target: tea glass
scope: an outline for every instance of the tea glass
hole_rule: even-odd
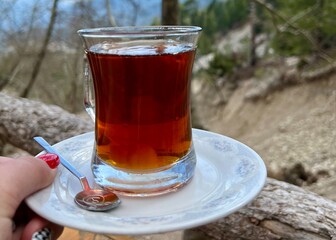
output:
[[[119,27],[84,29],[78,31],[83,42],[87,61],[84,72],[85,80],[85,95],[84,99],[86,110],[95,122],[95,139],[91,166],[95,182],[102,187],[126,196],[153,196],[175,191],[189,182],[194,174],[196,163],[196,156],[192,141],[191,113],[190,102],[190,83],[197,42],[202,28],[194,26],[150,26],[146,27]]]

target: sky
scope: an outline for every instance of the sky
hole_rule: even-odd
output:
[[[155,17],[160,18],[161,14],[161,0],[141,0],[141,8],[140,13],[136,21],[136,25],[150,25]],[[125,15],[127,15],[127,9],[129,9],[129,6],[125,0],[110,0],[111,2],[111,6],[112,10],[116,16],[116,20],[119,16],[121,18]],[[74,3],[80,1],[78,0],[61,0],[60,5],[60,7],[69,7],[69,5],[74,4]],[[211,0],[197,0],[200,8],[207,6]],[[179,0],[181,3],[187,0]],[[89,0],[87,1],[91,1],[93,0]],[[27,0],[22,0],[25,1]]]
[[[140,11],[137,16],[135,25],[150,25],[155,17],[160,19],[161,15],[161,0],[137,0],[136,2],[141,3],[140,7]],[[133,16],[132,13],[134,13],[128,0],[110,0],[111,8],[115,17],[116,21],[120,20],[118,25],[132,25],[135,23],[130,20],[129,16]],[[19,24],[21,20],[25,22],[29,19],[25,19],[25,13],[26,9],[32,9],[32,6],[37,3],[40,7],[51,7],[52,3],[52,0],[15,0],[15,6],[16,15],[15,17]],[[83,1],[83,0],[60,0],[58,5],[61,10],[70,9],[73,4],[79,1]],[[48,23],[50,11],[46,11],[44,16],[39,17],[41,23]],[[207,6],[212,0],[197,0],[200,8]],[[1,8],[1,2],[6,3],[13,3],[13,0],[0,0],[0,10]],[[99,5],[104,5],[104,0],[85,0],[84,1],[99,2],[103,2]],[[4,18],[0,24],[2,27],[6,24],[5,22],[6,18]],[[179,0],[181,4],[187,0]],[[13,15],[12,17],[8,19],[13,19]]]
[[[0,28],[9,32],[17,32],[16,30],[24,27],[25,25],[28,29],[27,23],[31,22],[32,17],[31,13],[35,3],[38,7],[40,9],[37,16],[35,16],[33,24],[36,26],[42,26],[48,24],[50,17],[50,9],[52,5],[52,0],[0,0],[0,10],[2,14],[0,16]],[[151,25],[155,17],[156,18],[161,19],[161,0],[138,0],[135,2],[141,3],[139,11],[136,20],[130,18],[130,16],[134,16],[134,11],[129,2],[129,0],[110,0],[111,8],[118,25],[122,26],[125,25]],[[73,4],[81,0],[60,0],[58,7],[63,10],[70,9],[73,5]],[[207,6],[212,0],[197,0],[200,8]],[[100,3],[99,7],[104,5],[105,0],[83,0],[86,1],[90,1],[94,3]],[[179,0],[181,3],[187,0]],[[27,13],[27,9],[29,9],[29,13]],[[101,13],[105,14],[105,10]],[[7,6],[9,9],[5,10]],[[0,40],[1,38],[1,32],[0,34]]]

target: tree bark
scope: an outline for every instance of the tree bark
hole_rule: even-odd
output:
[[[256,31],[257,23],[256,4],[255,2],[251,1],[250,4],[250,23],[251,29],[250,44],[250,48],[249,65],[251,66],[255,66],[257,62],[256,47],[256,35],[257,35]]]
[[[162,14],[161,21],[162,25],[178,25],[179,21],[179,7],[178,0],[162,0]]]
[[[42,136],[51,143],[55,143],[75,135],[93,130],[93,124],[91,120],[86,121],[73,114],[67,112],[61,108],[53,105],[48,105],[32,100],[12,97],[6,94],[0,93],[0,144],[9,143],[34,155],[42,150],[32,139],[35,136]]]
[[[299,187],[283,182],[272,179],[268,179],[266,184],[263,190],[257,198],[251,203],[237,212],[210,224],[186,231],[184,240],[194,240],[198,239],[209,240],[221,239],[230,240],[247,239],[245,240],[258,239],[270,239],[315,240],[336,239],[336,203],[313,193],[306,191]]]

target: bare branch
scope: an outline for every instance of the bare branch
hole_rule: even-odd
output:
[[[112,28],[113,27],[117,26],[115,19],[112,13],[111,7],[110,0],[105,0],[105,3],[107,11],[107,15],[109,22]]]
[[[57,9],[58,1],[60,0],[54,0],[53,5],[51,12],[51,15],[50,20],[46,34],[43,43],[42,47],[35,62],[31,77],[28,83],[28,84],[24,90],[21,95],[21,97],[27,97],[36,80],[38,74],[42,63],[47,51],[47,47],[50,40],[51,36],[54,26],[57,14]]]
[[[135,25],[137,21],[138,16],[140,8],[140,3],[134,0],[129,0],[129,1],[133,8],[133,13],[131,22],[133,26],[134,25]]]
[[[267,3],[263,0],[251,0],[257,3],[267,10],[272,16],[273,22],[275,26],[279,32],[290,32],[293,34],[297,35],[299,34],[303,36],[313,47],[320,57],[331,63],[333,62],[333,59],[321,49],[319,45],[309,32],[300,28],[295,25],[295,21],[304,16],[305,16],[312,11],[318,6],[317,4],[303,12],[298,15],[293,17],[289,20],[284,16],[283,16],[278,12],[275,10],[271,4]],[[280,26],[276,25],[275,23],[275,19],[276,17],[279,19],[285,23]]]

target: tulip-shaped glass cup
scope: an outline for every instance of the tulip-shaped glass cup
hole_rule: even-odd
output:
[[[150,27],[122,27],[91,29],[83,29],[78,32],[83,41],[86,55],[85,82],[85,101],[86,109],[95,122],[95,139],[92,162],[92,171],[97,184],[121,194],[131,196],[152,196],[174,191],[189,182],[194,173],[196,162],[196,157],[192,141],[190,98],[190,83],[197,41],[202,28],[191,26],[152,26]]]

